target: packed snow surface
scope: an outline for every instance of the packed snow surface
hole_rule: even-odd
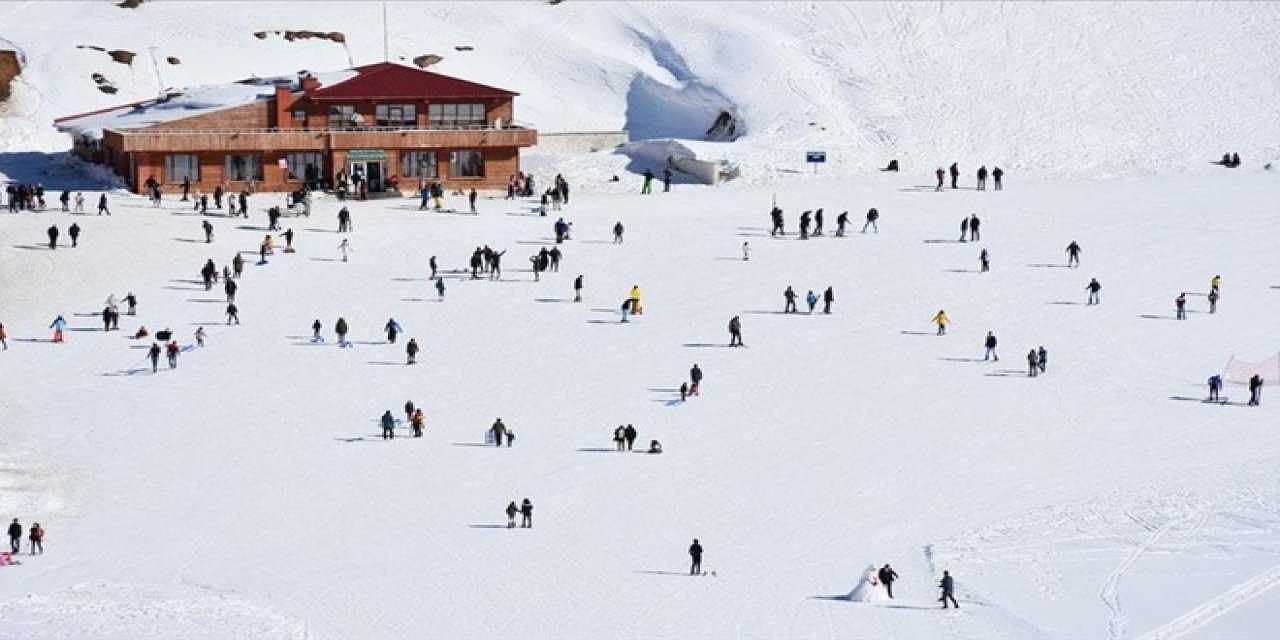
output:
[[[661,140],[615,154],[528,158],[542,186],[562,171],[574,187],[566,210],[539,217],[533,200],[481,199],[479,214],[418,211],[416,199],[350,203],[355,231],[336,234],[338,201],[318,195],[311,218],[285,217],[298,253],[256,258],[277,195],[254,195],[249,218],[202,217],[167,192],[162,206],[110,191],[112,216],[92,215],[102,177],[66,160],[51,118],[153,97],[163,89],[349,67],[381,59],[381,3],[310,3],[304,19],[293,5],[266,3],[8,3],[0,17],[29,64],[0,122],[0,178],[44,183],[51,211],[0,216],[0,315],[9,343],[0,354],[0,516],[46,526],[46,553],[0,568],[0,638],[794,637],[799,638],[1269,638],[1280,621],[1280,449],[1273,384],[1251,408],[1244,387],[1228,385],[1222,403],[1204,403],[1205,381],[1232,358],[1257,363],[1276,354],[1280,290],[1274,159],[1277,10],[1274,4],[1133,4],[571,3],[388,4],[393,56],[444,55],[437,71],[521,92],[516,118],[553,130],[628,129]],[[744,177],[724,190],[677,183],[672,192],[641,196],[635,174],[679,148],[737,162]],[[227,326],[222,286],[202,287],[200,265],[248,260],[236,299],[243,325]],[[427,412],[425,436],[380,440],[377,417],[411,400]],[[153,375],[139,325],[191,344],[199,326],[210,336]],[[901,574],[890,603],[850,602],[850,587],[887,561]],[[534,280],[527,257],[550,245],[558,215],[574,223],[561,269]],[[832,314],[781,314],[786,287],[836,294]],[[505,251],[501,280],[471,279],[466,258],[483,244]],[[611,433],[622,423],[665,445],[662,455],[615,452]],[[108,295],[139,297],[139,312],[105,333],[98,316]],[[742,137],[729,144],[696,141],[722,108],[738,116]],[[345,32],[347,44],[253,37],[280,28]],[[1006,191],[975,192],[972,173],[981,164],[1006,168]],[[935,612],[941,571],[955,575],[960,610]],[[797,240],[798,213],[824,207],[824,236]],[[962,189],[934,192],[931,169],[959,161]],[[507,530],[504,507],[529,497],[534,527]],[[485,430],[499,416],[518,435],[513,447],[485,447]],[[89,214],[55,212],[61,188],[84,189]],[[699,396],[680,403],[676,390],[695,362],[707,373]],[[642,288],[644,314],[621,324],[619,307],[633,285]],[[1028,377],[1026,352],[1043,345],[1050,356],[1044,375]],[[814,176],[801,160],[804,149],[828,149],[831,162]],[[78,43],[139,52],[130,68]],[[981,239],[959,243],[960,218],[978,214]],[[691,539],[704,545],[703,576],[688,576]],[[786,237],[768,235],[772,203],[786,210]],[[746,348],[728,348],[727,321],[741,317]],[[333,324],[347,319],[354,347],[336,347]],[[1206,313],[1212,276],[1224,278],[1218,311]],[[440,301],[426,264],[435,255],[447,290]],[[1233,171],[1207,162],[1238,150],[1246,165]],[[981,360],[988,330],[999,338],[999,362]],[[50,343],[55,315],[70,321],[65,344]],[[88,78],[104,72],[121,90],[107,97]],[[1102,282],[1101,305],[1084,305],[1089,278]],[[868,207],[879,209],[878,232],[859,233]],[[1174,297],[1188,292],[1189,319],[1174,319]],[[847,238],[831,237],[842,210],[853,218]],[[405,329],[394,345],[380,331],[391,317]],[[1082,245],[1081,267],[1066,268],[1065,246]],[[944,337],[928,321],[940,308],[952,319]],[[415,366],[404,364],[409,337],[424,347]],[[901,174],[874,171],[892,156],[903,162]],[[585,300],[574,304],[571,282],[581,273]],[[72,222],[83,228],[78,249],[67,246]],[[978,272],[979,250],[990,251],[992,271]],[[62,230],[57,250],[46,247],[51,224]],[[322,321],[324,343],[310,341],[312,320]]]

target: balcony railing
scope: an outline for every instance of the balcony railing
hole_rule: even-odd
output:
[[[526,125],[512,122],[498,127],[489,124],[436,127],[374,127],[250,128],[106,130],[120,137],[122,151],[145,151],[168,152],[203,150],[207,151],[338,150],[361,148],[472,147],[483,146],[498,147],[536,145],[537,131]]]

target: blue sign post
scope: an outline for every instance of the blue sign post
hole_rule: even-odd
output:
[[[817,171],[818,165],[826,162],[826,151],[809,151],[805,153],[806,162],[814,166],[814,172],[816,175]]]

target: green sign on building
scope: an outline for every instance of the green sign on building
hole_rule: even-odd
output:
[[[379,149],[353,149],[347,152],[347,159],[350,161],[384,161],[388,158],[385,150]]]

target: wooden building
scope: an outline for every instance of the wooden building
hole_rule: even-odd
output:
[[[109,166],[140,194],[148,178],[156,178],[168,193],[189,178],[193,190],[211,191],[221,184],[226,190],[294,191],[304,184],[326,189],[359,175],[372,193],[399,190],[410,192],[426,181],[439,180],[448,188],[505,189],[509,176],[519,171],[519,149],[536,144],[537,131],[514,120],[514,92],[385,61],[344,71],[289,78],[254,79],[228,85],[198,88],[161,98],[58,119],[54,125],[73,135],[75,152],[89,161]]]

